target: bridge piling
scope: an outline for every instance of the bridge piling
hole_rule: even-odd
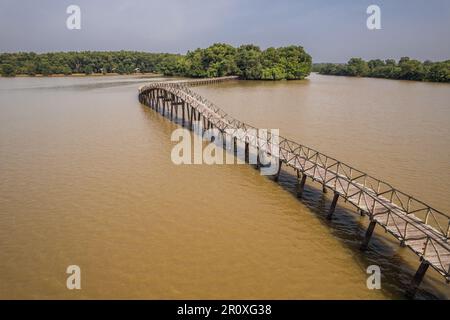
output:
[[[183,100],[182,105],[182,124],[184,127],[185,123],[185,103]]]
[[[366,251],[367,249],[371,238],[374,230],[377,224],[375,220],[372,220],[369,225],[366,231],[365,237],[360,247],[361,252],[362,251]]]
[[[166,91],[164,101],[165,109],[164,116],[168,115],[169,113],[169,104],[170,106],[169,99],[169,95]]]
[[[429,266],[429,263],[425,261],[422,261],[411,282],[407,290],[406,291],[406,297],[410,299],[414,298],[414,297],[417,292],[418,288],[420,285]]]
[[[162,102],[163,97],[164,99],[163,92],[162,90],[159,90],[157,104],[157,112],[161,113],[163,101]]]
[[[303,173],[300,182],[297,180],[298,185],[297,186],[297,198],[302,198],[303,193],[306,180],[307,176],[304,174]],[[298,174],[299,176],[299,173]]]
[[[245,163],[247,163],[248,165],[249,161],[249,144],[247,140],[245,143]]]
[[[258,146],[256,149],[256,169],[259,169],[261,167],[260,156],[260,149]]]
[[[282,163],[283,163],[281,159],[280,159],[278,164],[278,168],[277,172],[274,177],[274,181],[277,182],[279,181],[280,171],[281,173]]]
[[[337,202],[339,198],[339,193],[335,192],[334,195],[332,202],[330,206],[329,211],[327,217],[328,220],[331,220],[335,210],[337,203]]]

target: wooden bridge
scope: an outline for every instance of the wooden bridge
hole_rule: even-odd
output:
[[[324,192],[329,188],[334,194],[328,215],[330,220],[340,197],[353,205],[361,215],[367,215],[370,221],[361,249],[366,250],[375,227],[379,225],[398,240],[401,246],[406,246],[420,258],[421,263],[407,291],[408,297],[413,297],[429,266],[433,268],[449,282],[450,278],[450,245],[448,241],[450,232],[450,216],[395,188],[389,184],[320,152],[280,136],[278,144],[273,144],[270,139],[259,137],[256,133],[257,129],[232,117],[206,99],[190,89],[190,86],[209,84],[232,80],[238,77],[222,77],[208,79],[154,82],[139,88],[139,101],[166,116],[181,118],[182,124],[186,123],[192,128],[194,121],[202,121],[204,128],[217,128],[223,135],[233,139],[235,151],[237,142],[245,143],[246,157],[250,146],[267,155],[278,155],[279,167],[275,179],[277,181],[282,164],[294,169],[297,173],[297,196],[301,197],[307,177],[321,184]]]

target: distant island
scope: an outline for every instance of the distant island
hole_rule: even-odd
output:
[[[391,79],[404,80],[427,81],[432,82],[450,82],[450,60],[438,62],[432,62],[428,60],[423,63],[417,60],[411,59],[408,57],[402,57],[398,63],[393,59],[389,59],[384,61],[379,59],[371,60],[367,62],[360,58],[352,58],[345,64],[327,63],[313,64],[313,71],[325,75],[349,76],[360,77],[367,77]]]
[[[45,53],[39,54],[31,52],[7,53],[0,53],[0,72],[2,76],[11,77],[18,75],[41,75],[48,76],[53,75],[90,74],[105,74],[116,73],[121,74],[144,73],[158,73],[168,76],[177,76],[199,78],[236,75],[243,79],[266,80],[285,80],[303,79],[310,74],[312,66],[311,56],[300,46],[295,45],[277,48],[270,47],[263,51],[257,46],[250,44],[236,48],[230,45],[222,43],[216,43],[207,48],[190,51],[185,55],[165,53],[153,53],[130,51],[94,51]]]

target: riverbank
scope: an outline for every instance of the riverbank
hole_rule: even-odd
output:
[[[367,61],[367,62],[360,58],[353,58],[349,60],[347,64],[335,63],[319,63],[313,65],[313,71],[317,72],[323,75],[329,75],[359,77],[376,78],[399,80],[408,80],[424,82],[439,82],[450,83],[450,60],[434,62],[428,60],[423,62],[406,57],[402,57],[397,63],[394,59],[388,59],[384,61],[379,59]]]
[[[157,73],[137,73],[129,74],[109,73],[105,73],[107,74],[101,73],[86,74],[82,73],[74,73],[69,75],[59,74],[45,75],[41,74],[31,75],[23,74],[15,75],[14,77],[18,78],[54,78],[87,77],[108,77],[121,76],[138,77],[142,76],[149,77],[160,77],[164,75]],[[9,77],[3,76],[0,75],[0,77],[5,78],[13,78],[13,77]]]

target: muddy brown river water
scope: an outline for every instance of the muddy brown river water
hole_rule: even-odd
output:
[[[171,160],[171,133],[179,126],[137,102],[137,87],[158,78],[128,77],[36,78],[0,79],[0,298],[180,298],[304,299],[308,298],[399,299],[419,264],[418,258],[383,231],[378,230],[367,252],[357,250],[368,222],[344,204],[339,205],[332,223],[325,219],[331,195],[322,193],[319,185],[308,184],[301,202],[293,194],[294,182],[289,172],[283,172],[278,185],[248,165],[174,165]],[[400,81],[323,76],[313,74],[306,81],[278,82],[237,81],[193,88],[236,118],[259,127],[280,129],[280,134],[319,150],[384,180],[445,212],[450,213],[450,85]],[[430,267],[417,298],[450,298],[450,287]],[[66,289],[66,267],[74,264],[81,267],[82,290]],[[369,290],[366,285],[367,266],[379,265],[382,273],[382,290]]]

